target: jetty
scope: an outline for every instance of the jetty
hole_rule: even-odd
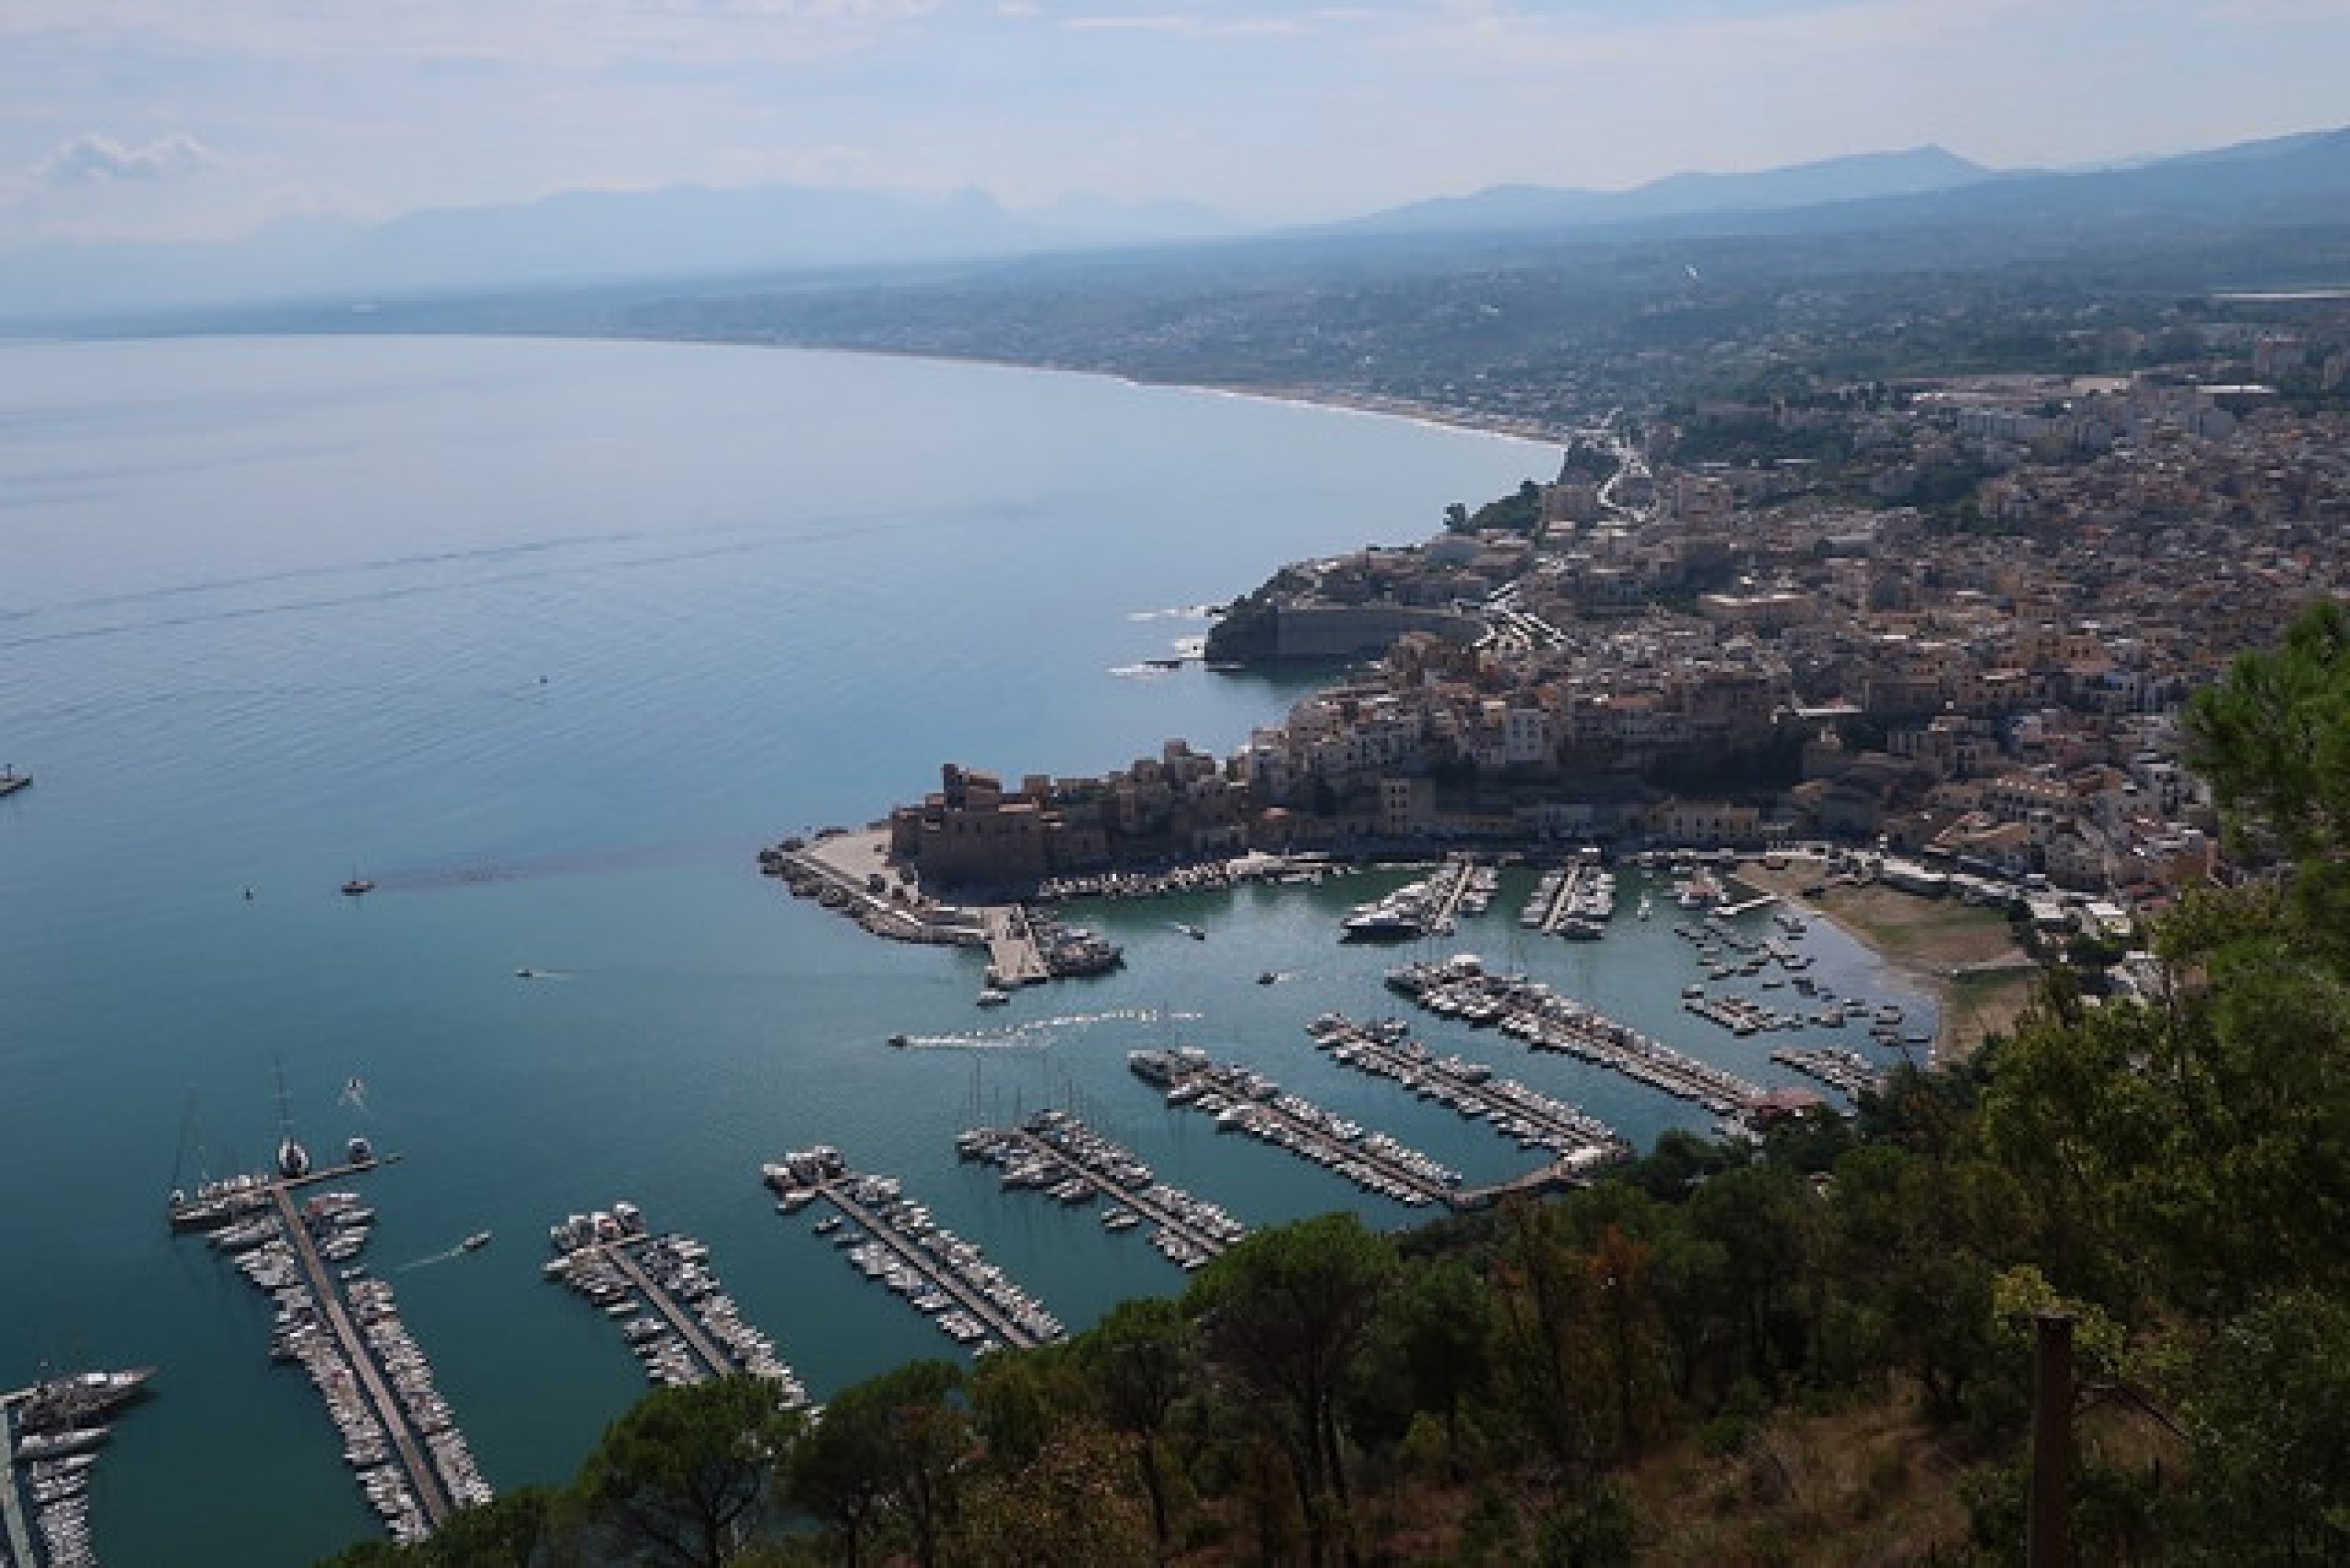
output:
[[[1214,1061],[1196,1046],[1129,1052],[1128,1067],[1139,1078],[1163,1090],[1168,1104],[1212,1116],[1220,1131],[1237,1131],[1321,1166],[1360,1188],[1414,1208],[1440,1203],[1464,1207],[1470,1200],[1460,1197],[1461,1174],[1389,1137],[1336,1116],[1248,1067]]]
[[[1002,1345],[1024,1350],[1066,1336],[1063,1324],[984,1258],[977,1247],[936,1224],[926,1209],[907,1198],[896,1178],[858,1173],[830,1146],[793,1152],[763,1168],[762,1178],[778,1195],[778,1212],[794,1215],[817,1200],[827,1202],[852,1229],[838,1231],[834,1240],[848,1262],[869,1278],[884,1282],[958,1344],[981,1351]]]
[[[983,929],[990,957],[984,979],[988,985],[1007,991],[1052,979],[1052,973],[1025,908],[1016,904],[987,907],[983,911]]]
[[[1070,1206],[1099,1197],[1108,1201],[1102,1212],[1104,1225],[1115,1231],[1149,1223],[1151,1244],[1164,1256],[1187,1271],[1199,1267],[1246,1235],[1246,1228],[1222,1208],[1157,1179],[1146,1164],[1067,1111],[1047,1107],[1014,1128],[973,1127],[957,1137],[958,1156],[999,1167],[1003,1189],[1039,1191]]]
[[[556,1254],[543,1272],[623,1324],[623,1332],[652,1383],[682,1386],[742,1372],[778,1386],[785,1404],[804,1407],[809,1401],[804,1386],[765,1334],[747,1323],[707,1264],[707,1248],[692,1237],[676,1233],[651,1234],[635,1206],[622,1199],[607,1210],[572,1215],[549,1228],[550,1242]]]
[[[1536,1050],[1565,1053],[1700,1106],[1718,1116],[1739,1115],[1764,1094],[1762,1087],[1728,1071],[1683,1054],[1526,976],[1487,972],[1473,955],[1461,954],[1439,963],[1417,962],[1388,971],[1387,985],[1425,1010],[1477,1024],[1492,1023]]]

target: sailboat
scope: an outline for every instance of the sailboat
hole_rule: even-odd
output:
[[[355,867],[351,877],[341,885],[339,889],[343,896],[356,898],[373,890],[376,885],[372,880],[362,877]]]
[[[277,1172],[283,1179],[298,1180],[309,1175],[311,1170],[311,1158],[307,1149],[294,1136],[291,1126],[288,1100],[281,1063],[276,1072],[281,1137],[276,1154]]]

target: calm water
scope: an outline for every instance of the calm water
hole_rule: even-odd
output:
[[[274,1066],[315,1147],[361,1130],[407,1159],[365,1181],[381,1217],[371,1248],[494,1485],[562,1479],[643,1383],[611,1324],[537,1278],[546,1223],[622,1195],[711,1242],[722,1276],[818,1394],[948,1343],[772,1210],[755,1170],[782,1148],[830,1140],[861,1167],[889,1171],[1076,1325],[1123,1294],[1177,1290],[1182,1278],[1146,1247],[956,1166],[950,1137],[971,1119],[1073,1100],[1175,1179],[1261,1223],[1349,1203],[1384,1225],[1404,1211],[1160,1106],[1123,1068],[1128,1048],[1183,1039],[1253,1060],[1305,1092],[1484,1178],[1523,1168],[1492,1136],[1314,1055],[1300,1026],[1321,1010],[1382,1011],[1382,954],[1336,946],[1334,920],[1375,878],[1093,911],[1129,948],[1127,970],[975,1012],[976,957],[879,944],[754,876],[759,844],[919,794],[948,758],[1014,773],[1101,771],[1180,734],[1221,752],[1281,710],[1292,689],[1255,678],[1118,673],[1204,629],[1183,607],[1231,595],[1288,557],[1424,535],[1450,500],[1480,501],[1555,465],[1547,449],[1404,422],[1049,374],[744,349],[464,340],[251,341],[0,347],[0,757],[38,775],[0,819],[0,1386],[29,1380],[42,1362],[159,1365],[158,1397],[120,1425],[93,1489],[100,1554],[111,1563],[298,1563],[374,1530],[307,1382],[266,1362],[265,1301],[201,1246],[166,1234],[158,1204],[173,1179],[258,1164],[275,1139]],[[1661,919],[1584,947],[1515,938],[1516,885],[1459,940],[1760,1077],[1764,1048],[1690,1023],[1675,1002],[1691,961]],[[1647,1137],[1686,1116],[1671,1101],[1489,1034],[1426,1030]],[[1885,994],[1887,982],[1849,942],[1810,938],[1828,984]],[[973,1035],[970,1048],[886,1050],[897,1032]],[[427,1262],[477,1228],[497,1235],[483,1253]],[[336,894],[355,868],[380,883],[364,901]]]

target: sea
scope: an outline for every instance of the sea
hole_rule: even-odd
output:
[[[1153,666],[1198,645],[1207,612],[1289,560],[1426,537],[1451,501],[1476,504],[1556,469],[1554,448],[1399,418],[1052,372],[744,347],[452,337],[237,338],[0,344],[0,765],[36,779],[0,808],[0,1389],[69,1366],[156,1366],[152,1397],[120,1418],[96,1469],[90,1516],[101,1562],[196,1568],[304,1563],[379,1531],[301,1373],[267,1360],[267,1302],[207,1247],[164,1226],[168,1189],[267,1162],[285,1125],[330,1158],[355,1134],[400,1158],[354,1181],[380,1216],[369,1251],[494,1486],[563,1482],[646,1382],[612,1322],[540,1277],[550,1222],[623,1199],[709,1244],[714,1271],[819,1398],[909,1358],[962,1353],[771,1201],[760,1164],[816,1142],[891,1176],[1076,1328],[1127,1295],[1179,1293],[1185,1277],[1145,1243],[956,1161],[954,1133],[1054,1105],[1076,1109],[1177,1183],[1260,1225],[1346,1207],[1388,1229],[1415,1213],[1163,1104],[1125,1067],[1136,1047],[1201,1044],[1487,1181],[1533,1165],[1509,1140],[1315,1054],[1303,1027],[1321,1012],[1390,1013],[1380,975],[1397,958],[1472,950],[1766,1083],[1768,1035],[1738,1040],[1679,1008],[1695,962],[1668,905],[1588,944],[1530,936],[1515,919],[1534,874],[1512,870],[1491,913],[1402,953],[1336,940],[1347,909],[1411,875],[1406,868],[1068,909],[1126,947],[1124,968],[978,1009],[982,954],[881,942],[758,875],[760,847],[919,798],[948,761],[1015,775],[1103,773],[1180,739],[1223,753],[1322,679]],[[1584,1106],[1642,1144],[1705,1113],[1575,1061],[1422,1016],[1421,1037]],[[1929,1029],[1932,1006],[1837,931],[1805,936],[1822,985],[1903,1004]]]

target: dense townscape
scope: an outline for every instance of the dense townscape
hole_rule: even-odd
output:
[[[2210,794],[2182,763],[2178,705],[2301,606],[2350,591],[2341,541],[2350,512],[2350,418],[2336,407],[2297,412],[2262,384],[2199,384],[2181,373],[2130,379],[1972,378],[1825,400],[1807,409],[1713,406],[1632,439],[1612,423],[1579,436],[1559,477],[1469,513],[1427,543],[1295,564],[1226,609],[1207,646],[1210,659],[1372,659],[1221,760],[1180,743],[1100,778],[1003,780],[950,767],[944,790],[892,818],[895,851],[940,882],[1018,887],[1153,859],[1189,862],[1245,852],[1655,842],[1752,848],[1824,837],[1869,842],[1897,856],[1893,876],[1918,891],[1979,888],[2039,900],[2046,926],[2105,937],[2225,870]],[[2314,337],[2212,333],[2250,356],[2244,369],[2315,371],[2339,392],[2350,332]],[[1732,428],[1833,446],[1843,459],[1676,460]],[[1909,499],[1932,473],[1969,477],[1934,508]]]

